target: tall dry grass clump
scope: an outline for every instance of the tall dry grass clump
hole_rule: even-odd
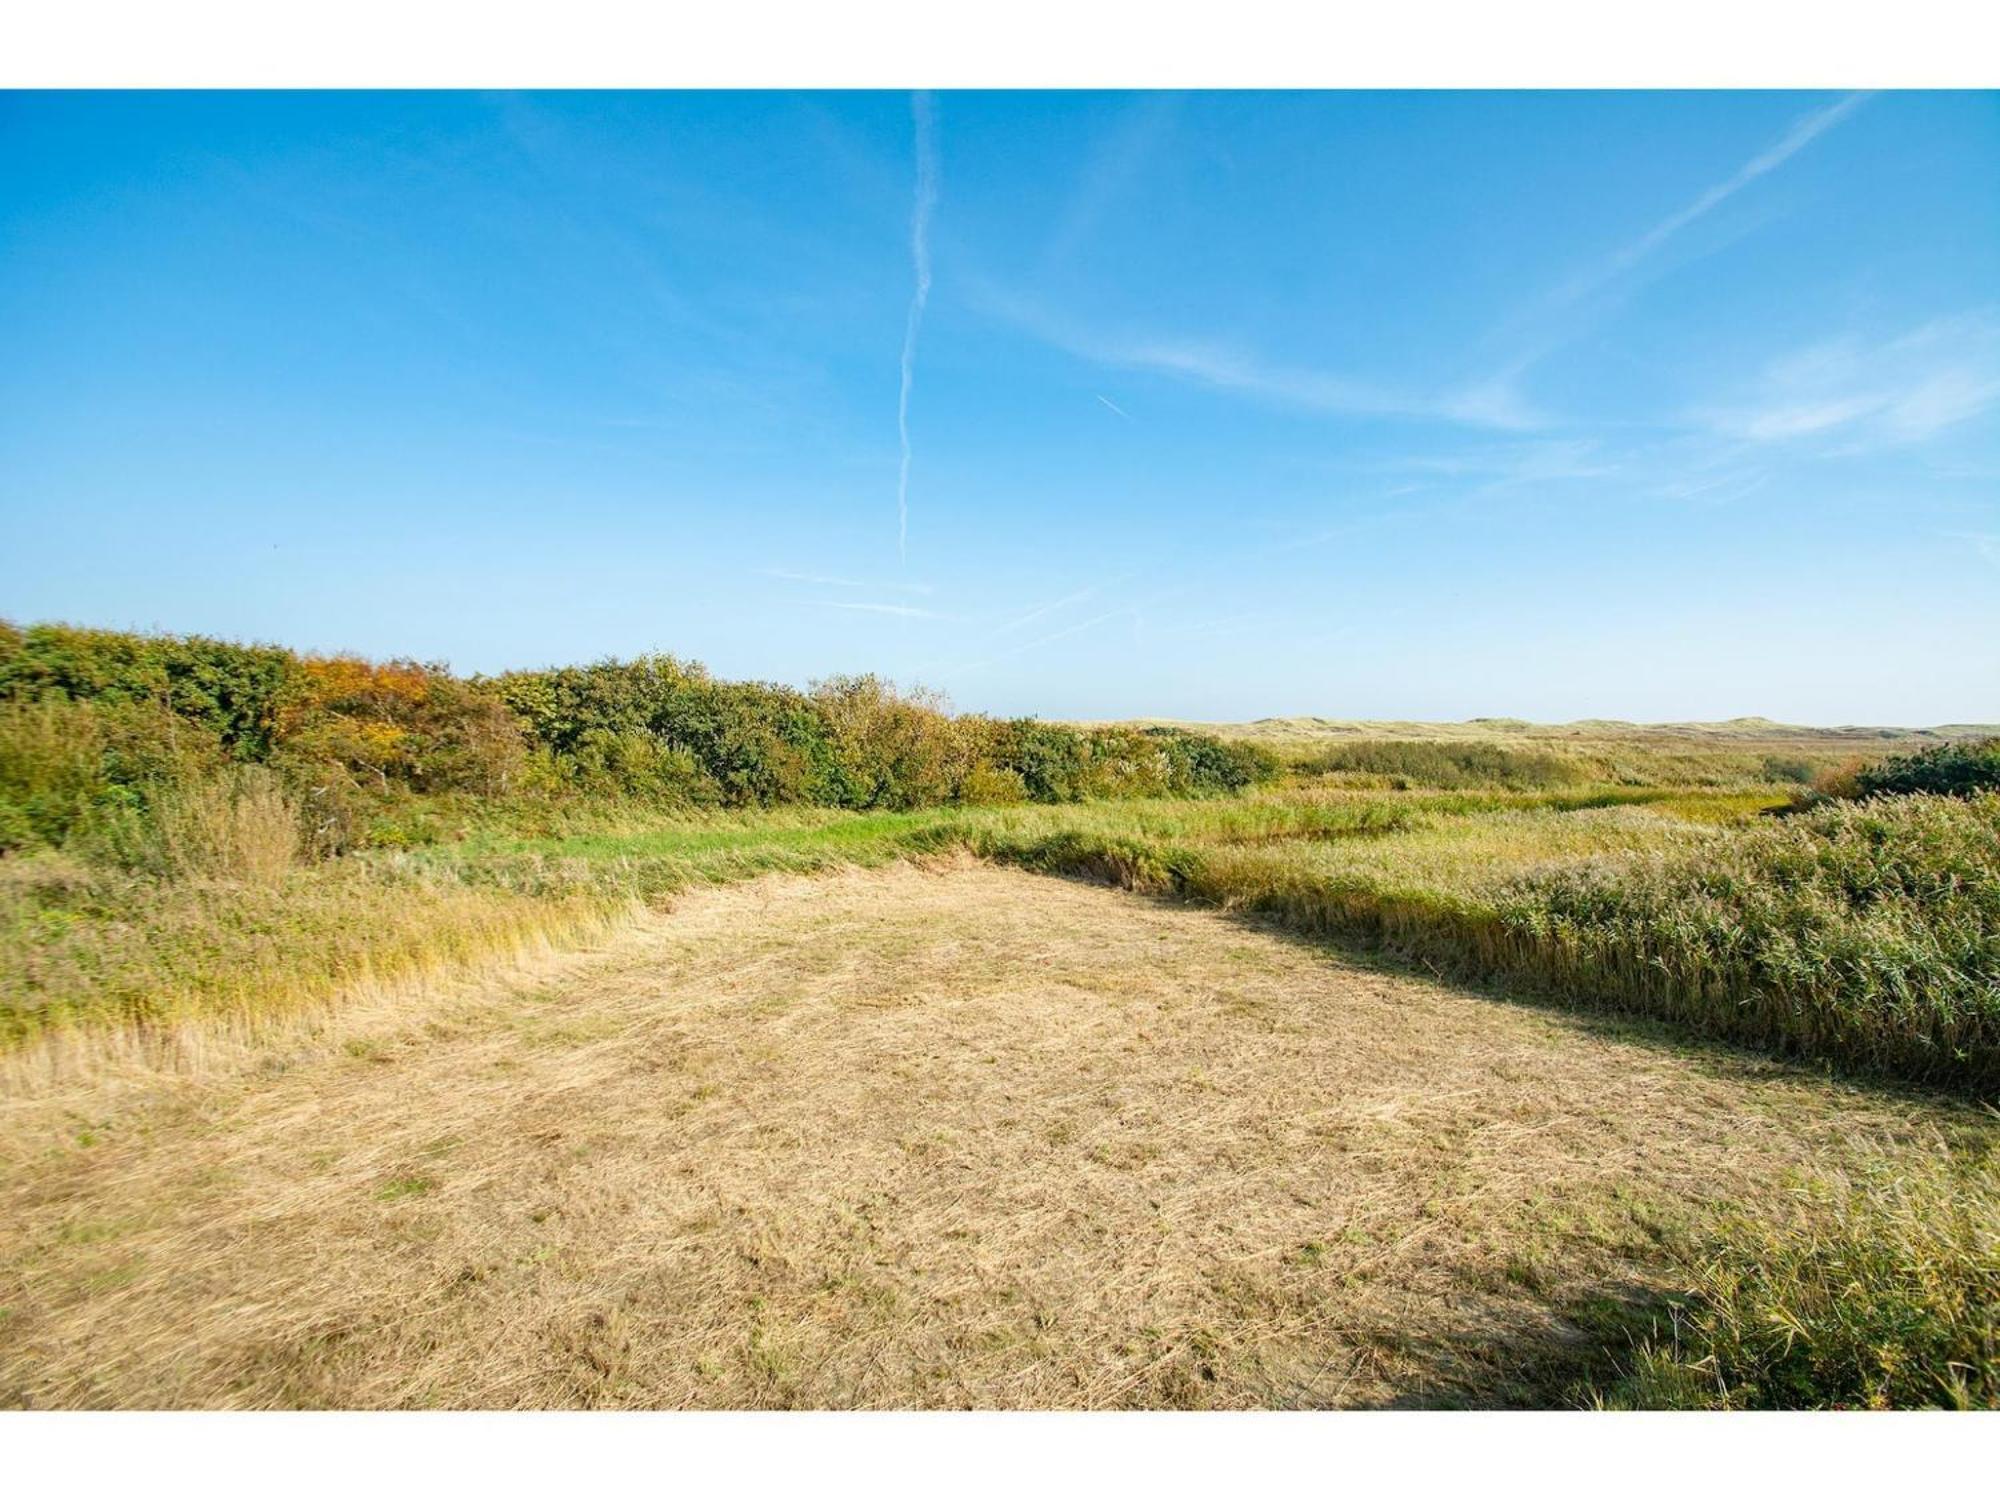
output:
[[[235,767],[215,777],[167,788],[157,797],[151,816],[160,872],[170,878],[239,880],[267,884],[279,883],[298,863],[302,846],[300,808],[275,775],[260,766]]]

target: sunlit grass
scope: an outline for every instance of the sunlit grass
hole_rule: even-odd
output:
[[[461,967],[530,942],[586,942],[624,911],[700,885],[970,851],[992,859],[1261,914],[1304,934],[1382,946],[1443,972],[1506,980],[1515,990],[1657,1018],[1683,1031],[1989,1097],[2000,1087],[2000,799],[1896,798],[1769,820],[1784,787],[1376,791],[1320,786],[1239,798],[851,813],[817,809],[666,815],[623,805],[528,803],[471,809],[460,837],[282,867],[268,860],[130,870],[56,853],[0,861],[0,1042],[17,1047],[47,1034],[212,1020],[257,1023],[334,1002],[355,986]],[[1596,1400],[1635,1405],[1981,1405],[1995,1402],[1996,1190],[1991,1167],[1957,1164],[1911,1175],[1817,1183],[1777,1213],[1763,1203],[1723,1211],[1689,1261],[1684,1295]]]
[[[268,1013],[335,994],[343,984],[460,961],[480,948],[599,923],[630,902],[656,902],[693,885],[962,850],[1051,872],[1084,874],[1276,917],[1305,933],[1378,944],[1460,973],[1513,980],[1578,1003],[1659,1016],[1694,1031],[1803,1056],[1982,1089],[2000,1084],[2000,995],[1996,995],[1996,804],[1907,799],[1779,821],[1757,817],[1782,791],[1585,788],[1538,792],[1297,790],[1243,798],[852,813],[812,809],[674,816],[607,807],[491,809],[462,839],[299,866],[275,879],[155,878],[51,856],[11,860],[1,886],[0,1033],[15,1043],[51,1027]]]
[[[1941,1149],[1934,1158],[1884,1160],[1852,1175],[1824,1175],[1801,1183],[1789,1202],[1729,1211],[1691,1251],[1688,1285],[1639,1341],[1624,1374],[1596,1397],[1604,1406],[1683,1409],[1922,1408],[1990,1409],[2000,1404],[2000,1165],[1984,1151],[1962,1160]]]

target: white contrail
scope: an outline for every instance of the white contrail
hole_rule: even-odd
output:
[[[1676,212],[1661,220],[1643,235],[1618,250],[1589,275],[1572,282],[1558,294],[1560,301],[1575,302],[1638,263],[1673,236],[1758,179],[1778,168],[1869,100],[1869,91],[1851,92],[1837,101],[1797,120],[1783,137]]]
[[[911,244],[915,283],[907,319],[901,362],[901,379],[898,415],[900,458],[898,486],[899,558],[907,558],[907,496],[911,459],[908,414],[918,333],[931,284],[929,241],[930,218],[937,200],[937,157],[932,102],[927,92],[914,93],[912,105],[916,144],[917,175],[911,232]]]

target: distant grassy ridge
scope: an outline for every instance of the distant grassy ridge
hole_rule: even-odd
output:
[[[1877,760],[1928,748],[1948,751],[1995,732],[1978,725],[1951,725],[1925,729],[1793,726],[1758,718],[1707,724],[1631,724],[1603,719],[1548,726],[1508,718],[1439,723],[1344,720],[1298,717],[1225,724],[1143,719],[1131,724],[1203,732],[1269,752],[1296,781],[1378,789],[1502,786],[1520,790],[1586,784],[1641,786],[1721,787],[1789,783],[1805,786],[1830,777],[1856,775]]]
[[[1756,716],[1723,721],[1647,723],[1595,718],[1554,724],[1495,717],[1456,721],[1400,721],[1340,719],[1308,715],[1264,718],[1234,723],[1152,718],[1084,723],[1185,728],[1245,740],[1365,739],[1527,741],[1639,744],[1670,742],[1716,747],[1750,744],[1818,746],[1848,750],[1874,745],[1902,752],[1929,743],[2000,735],[2000,724],[1951,724],[1925,727],[1793,725]]]

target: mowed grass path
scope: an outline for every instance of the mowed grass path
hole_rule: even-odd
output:
[[[1715,1201],[1767,1197],[1793,1175],[1984,1128],[1974,1110],[1820,1081],[1782,1067],[1369,967],[1223,913],[962,861],[698,889],[593,951],[393,1012],[355,1012],[281,1065],[116,1088],[108,1081],[20,1105],[0,1129],[0,1405],[153,1407],[1295,1406],[1559,1401],[1591,1359],[1590,1312],[1656,1284],[1667,1240]]]

